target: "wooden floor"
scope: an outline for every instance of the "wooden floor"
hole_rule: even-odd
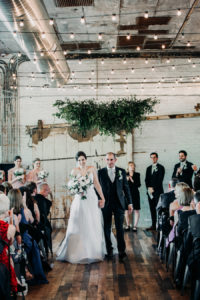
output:
[[[82,299],[117,300],[115,299],[128,300],[163,300],[189,300],[189,291],[183,296],[180,295],[180,291],[176,290],[173,284],[171,273],[167,273],[165,267],[161,263],[155,251],[155,237],[150,232],[140,229],[137,233],[130,232],[125,234],[128,258],[125,263],[119,263],[117,255],[112,262],[105,261],[89,265],[75,265],[55,261],[54,269],[48,273],[49,284],[30,288],[29,292],[26,298],[28,300],[36,300],[43,299],[47,300],[54,299],[58,300],[65,299],[75,300]],[[58,247],[60,242],[63,238],[64,234],[64,230],[54,231],[54,252]]]

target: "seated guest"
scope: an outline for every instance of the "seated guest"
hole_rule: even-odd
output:
[[[25,251],[26,251],[28,258],[31,263],[31,266],[33,270],[34,279],[33,279],[28,283],[33,284],[43,284],[48,283],[48,282],[45,275],[43,270],[40,256],[40,252],[37,244],[35,240],[32,239],[27,230],[23,230],[23,231],[22,236],[25,247]],[[31,224],[34,220],[30,211],[23,203],[23,198],[21,193],[19,189],[12,189],[8,194],[11,203],[11,207],[14,207],[14,212],[18,217],[19,224],[23,224],[26,225]],[[25,203],[25,198],[24,201]],[[25,225],[23,228],[24,229]]]
[[[40,221],[40,214],[38,206],[36,201],[32,195],[31,196],[31,192],[28,187],[30,186],[28,185],[25,186],[20,188],[22,194],[23,196],[25,192],[26,193],[25,197],[26,197],[25,203],[25,207],[26,207],[31,211],[34,221],[35,224],[38,224]]]
[[[174,166],[174,170],[172,176],[172,178],[178,178],[180,182],[182,182],[187,183],[192,189],[192,178],[194,171],[197,171],[197,166],[192,163],[187,161],[187,152],[183,150],[180,150],[179,153],[179,160],[180,162]]]
[[[46,238],[48,242],[48,246],[52,254],[52,241],[51,237],[52,229],[51,225],[48,219],[48,214],[49,216],[51,205],[52,207],[52,202],[48,199],[47,198],[50,192],[50,189],[47,183],[43,182],[38,187],[38,194],[34,197],[37,202],[39,208],[40,214],[40,221],[41,229],[44,229]]]
[[[173,220],[174,214],[177,209],[179,209],[180,205],[178,199],[179,199],[181,194],[182,194],[182,191],[184,187],[189,187],[186,183],[182,182],[178,182],[180,183],[177,183],[174,191],[175,195],[175,200],[171,203],[169,208],[170,218],[172,220],[172,224],[171,224],[173,227]]]
[[[199,191],[200,189],[200,171],[199,169],[194,178],[194,191]]]
[[[9,263],[8,249],[8,245],[9,245],[13,243],[16,230],[12,223],[13,218],[12,217],[12,211],[13,210],[9,211],[10,205],[9,201],[7,201],[7,199],[0,197],[0,233],[1,239],[2,239],[8,244],[4,244],[2,252],[0,252],[0,263],[3,263],[7,268],[9,270],[10,276],[11,289],[13,293],[17,293],[17,280],[12,260],[11,259],[11,263]],[[9,215],[10,217],[10,224],[4,221]]]
[[[2,184],[5,188],[6,189],[5,194],[7,195],[9,191],[13,188],[11,184],[7,181],[3,182]]]
[[[5,180],[5,174],[4,170],[0,170],[0,184],[2,184]]]
[[[176,197],[175,196],[175,188],[177,183],[179,182],[177,178],[172,178],[172,180],[170,180],[169,185],[169,191],[160,195],[160,198],[158,204],[156,208],[158,211],[161,207],[162,208],[166,209],[165,208],[169,209],[170,204],[174,201]]]
[[[141,186],[140,177],[140,173],[135,172],[135,166],[134,162],[130,161],[128,164],[127,180],[129,185],[129,187],[131,194],[133,203],[134,215],[134,222],[133,231],[136,232],[137,232],[137,225],[139,221],[140,211],[140,198],[139,187]],[[127,227],[126,225],[125,231],[129,231],[130,229],[130,216],[128,212],[128,210],[125,211],[125,216]],[[131,213],[131,217],[133,220],[133,217]]]
[[[0,198],[3,199],[7,200],[8,202],[9,203],[10,203],[9,199],[6,195],[6,188],[4,187],[5,186],[0,184]]]
[[[8,172],[8,181],[12,184],[13,188],[18,188],[22,186],[23,186],[26,181],[26,172],[24,168],[23,168],[21,164],[22,160],[20,156],[16,156],[14,159],[14,164],[15,164],[14,168],[9,169]]]

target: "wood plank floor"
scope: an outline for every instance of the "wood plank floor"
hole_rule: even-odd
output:
[[[92,300],[114,300],[118,299],[123,300],[154,300],[158,299],[165,300],[189,300],[189,291],[186,291],[185,295],[181,296],[179,291],[174,288],[171,272],[166,272],[165,266],[162,265],[155,251],[155,236],[145,230],[139,229],[137,233],[130,232],[125,234],[128,258],[126,262],[122,263],[119,262],[117,256],[111,262],[105,261],[98,263],[87,265],[74,265],[56,261],[53,269],[48,275],[49,284],[30,288],[29,292],[26,298],[28,300],[38,300],[42,299],[49,300],[54,299],[59,300],[63,299],[74,300],[81,300],[85,299]],[[56,251],[65,234],[64,230],[58,230],[54,232],[53,240],[54,252]]]

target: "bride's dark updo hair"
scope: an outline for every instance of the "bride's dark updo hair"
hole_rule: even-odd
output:
[[[86,154],[82,151],[78,151],[75,157],[77,162],[79,160],[77,159],[81,156],[83,156],[87,161],[87,157]]]

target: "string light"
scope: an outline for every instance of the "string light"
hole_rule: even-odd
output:
[[[22,54],[20,53],[22,52],[18,52],[18,57],[21,57]]]
[[[191,62],[191,58],[189,56],[188,61],[190,64]]]
[[[112,14],[112,21],[116,21],[116,14]]]
[[[148,58],[145,59],[145,64],[148,64]]]
[[[113,53],[116,52],[116,48],[114,47],[112,47],[112,51]]]
[[[152,71],[155,71],[155,69],[153,65],[152,67]]]
[[[175,70],[175,65],[173,65],[172,68],[172,70]]]
[[[92,70],[91,73],[94,77],[94,70]]]
[[[45,33],[46,32],[43,32],[41,36],[43,40],[46,36]]]
[[[75,72],[73,70],[72,73],[71,73],[73,77],[75,76]]]
[[[123,60],[124,65],[125,64],[127,63],[126,58],[123,59]]]
[[[146,78],[145,79],[144,77],[143,82],[146,82]]]
[[[183,38],[184,40],[185,35],[184,37],[184,33],[181,33],[182,40]]]
[[[114,74],[114,69],[112,69],[111,72],[111,74]]]
[[[107,80],[108,84],[110,81],[109,77]]]
[[[199,80],[200,78],[199,76],[197,76],[197,80]]]
[[[154,35],[154,40],[157,40],[158,38],[158,37],[155,33]]]
[[[128,40],[130,40],[131,37],[129,33],[127,33],[126,38]]]
[[[128,78],[126,78],[126,82],[128,83]]]
[[[41,50],[40,54],[43,58],[44,55],[44,52],[42,51]]]
[[[71,39],[74,39],[74,33],[71,33],[70,36]]]
[[[88,79],[89,83],[91,83],[91,78]]]
[[[62,54],[67,55],[67,51],[66,50],[62,52],[64,53]]]
[[[164,82],[164,77],[163,78],[162,76],[161,81]]]
[[[145,11],[144,16],[145,19],[148,19],[149,15],[148,16],[148,11]]]
[[[79,64],[82,64],[82,60],[80,58],[79,60]]]
[[[88,50],[88,54],[91,54],[91,50]]]
[[[137,46],[136,50],[139,51],[140,51],[141,47],[140,49],[140,46]]]
[[[135,71],[133,67],[131,70],[131,73],[134,73]]]
[[[19,25],[20,27],[24,27],[24,21],[22,20],[20,20]]]
[[[102,40],[102,33],[99,33],[98,35],[98,39],[101,40]]]
[[[196,80],[194,76],[193,78],[193,82],[197,81]]]
[[[56,59],[56,64],[59,64],[59,59]]]
[[[37,60],[35,57],[33,60],[34,65],[35,63],[36,65]]]
[[[162,46],[162,49],[165,49],[166,45],[165,47],[165,44],[162,44],[161,48]]]
[[[13,31],[14,38],[15,36],[16,38],[17,32],[18,31]]]
[[[194,67],[192,68],[196,68],[196,64],[194,62],[192,66]]]
[[[182,12],[181,13],[180,7],[177,11],[177,16],[181,16]]]
[[[166,61],[168,63],[170,63],[170,59],[168,57]]]
[[[83,25],[85,23],[85,19],[84,16],[82,16],[80,21]]]
[[[51,25],[54,25],[54,20],[51,18],[49,21],[50,26]]]
[[[180,76],[179,79],[181,82],[183,80],[182,76]]]
[[[14,63],[14,59],[11,58],[10,63],[13,64]]]
[[[176,84],[177,85],[178,85],[178,81],[177,78],[175,82]]]
[[[101,60],[101,64],[104,64],[104,59],[102,58]]]
[[[161,85],[161,82],[159,80],[158,84]]]

